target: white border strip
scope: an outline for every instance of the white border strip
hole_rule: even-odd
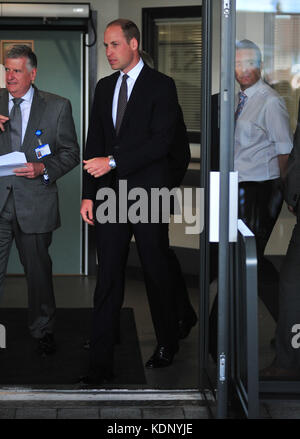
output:
[[[209,204],[209,242],[219,242],[219,220],[220,198],[220,172],[210,172],[210,192],[209,197],[210,195]]]

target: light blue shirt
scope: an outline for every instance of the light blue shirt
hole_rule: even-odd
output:
[[[144,65],[144,63],[141,58],[140,58],[139,62],[128,72],[127,73],[128,76],[127,81],[127,102],[129,99],[132,91],[136,80],[138,77]],[[112,111],[112,116],[114,127],[116,124],[116,118],[117,112],[118,98],[123,76],[125,74],[121,71],[120,70],[120,75],[117,81],[115,88],[113,100]]]
[[[247,99],[242,111],[236,122],[235,133],[234,170],[238,171],[239,181],[262,181],[275,179],[280,176],[280,172],[278,160],[278,155],[285,154],[289,154],[292,148],[292,136],[289,123],[289,116],[283,98],[274,90],[260,79],[260,80],[243,92],[247,95]]]
[[[25,100],[20,104],[20,106],[22,118],[22,144],[23,142],[28,123],[34,93],[34,89],[31,85],[27,93],[21,98]],[[9,113],[10,113],[14,104],[12,100],[15,98],[9,93]]]

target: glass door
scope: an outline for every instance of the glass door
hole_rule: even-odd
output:
[[[236,176],[232,174],[233,168],[233,158],[232,147],[234,124],[234,83],[232,66],[234,61],[234,44],[235,6],[234,2],[206,2],[203,6],[207,15],[203,49],[205,56],[203,69],[202,110],[201,174],[201,183],[205,189],[205,225],[204,232],[200,238],[200,268],[201,332],[204,336],[200,340],[201,371],[200,378],[204,382],[204,376],[208,377],[217,397],[217,416],[222,418],[227,416],[229,382],[230,376],[230,329],[229,314],[230,295],[232,288],[232,267],[233,255],[231,241],[237,241],[237,223],[235,202],[236,198],[236,184],[231,184],[236,180]],[[214,42],[212,29],[220,29],[220,45]],[[221,63],[217,61],[220,54]]]
[[[282,186],[277,189],[278,196],[283,195],[284,199],[276,214],[275,224],[271,226],[270,235],[264,250],[263,263],[258,265],[258,308],[260,393],[266,397],[276,394],[293,393],[295,398],[300,395],[299,376],[300,368],[298,338],[298,326],[300,319],[300,309],[298,303],[298,267],[297,263],[298,235],[297,217],[298,203],[292,199],[297,190],[296,170],[298,165],[294,159],[290,158],[285,176],[281,177]],[[300,2],[291,0],[250,2],[237,0],[236,38],[240,41],[247,39],[256,44],[260,51],[262,60],[260,70],[264,88],[268,94],[273,96],[272,106],[268,107],[268,99],[264,105],[271,118],[269,130],[273,137],[273,144],[277,149],[279,156],[289,152],[294,140],[294,149],[291,155],[296,158],[298,146],[297,124],[299,123],[300,73]],[[288,125],[290,132],[290,142],[285,134]],[[261,120],[257,125],[257,130],[263,125]],[[281,128],[277,130],[279,123]]]
[[[235,161],[235,81],[236,5],[234,1],[218,1],[220,8],[219,13],[220,37],[219,91],[212,94],[213,75],[210,69],[216,55],[210,43],[211,35],[207,32],[207,41],[203,83],[207,83],[207,89],[203,89],[203,126],[207,129],[203,132],[201,158],[202,182],[206,195],[206,205],[205,232],[201,237],[201,259],[200,274],[201,284],[202,330],[205,337],[200,340],[200,350],[203,360],[202,377],[208,375],[214,389],[217,400],[217,418],[225,418],[229,416],[229,404],[237,396],[246,416],[256,417],[258,407],[258,378],[256,322],[252,315],[256,315],[256,301],[250,299],[256,294],[256,259],[255,238],[243,223],[238,221],[239,198],[238,193],[238,171]]]
[[[229,416],[229,403],[237,398],[245,416],[258,417],[258,395],[269,395],[288,393],[299,395],[299,342],[298,269],[297,265],[298,237],[297,153],[299,134],[299,3],[294,1],[228,1],[221,2],[221,41],[220,86],[217,101],[217,118],[211,101],[206,97],[206,113],[211,127],[215,116],[219,125],[215,128],[220,138],[219,174],[207,176],[209,165],[204,169],[206,193],[212,202],[208,208],[210,227],[203,239],[201,265],[207,267],[211,236],[218,244],[217,300],[213,304],[208,325],[208,337],[204,341],[201,350],[205,359],[205,371],[210,373],[209,360],[215,356],[215,387],[217,391],[218,418]],[[203,281],[202,302],[205,317],[209,305],[207,281]],[[207,143],[213,151],[212,134]],[[207,268],[203,269],[203,279],[207,279]],[[239,215],[232,214],[235,206]]]

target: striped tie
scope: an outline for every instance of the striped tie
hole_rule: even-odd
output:
[[[239,101],[235,114],[235,121],[237,120],[240,115],[242,111],[244,106],[247,99],[247,95],[244,93],[240,91],[239,94]]]
[[[127,80],[128,76],[129,75],[125,74],[123,76],[121,85],[119,93],[117,110],[116,125],[115,130],[116,128],[116,133],[118,134],[120,129],[124,114],[126,109],[127,103]]]

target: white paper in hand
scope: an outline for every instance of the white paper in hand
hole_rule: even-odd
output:
[[[15,151],[14,152],[0,156],[0,177],[10,175],[15,175],[13,171],[13,169],[24,167],[27,162],[25,154],[23,152]]]

